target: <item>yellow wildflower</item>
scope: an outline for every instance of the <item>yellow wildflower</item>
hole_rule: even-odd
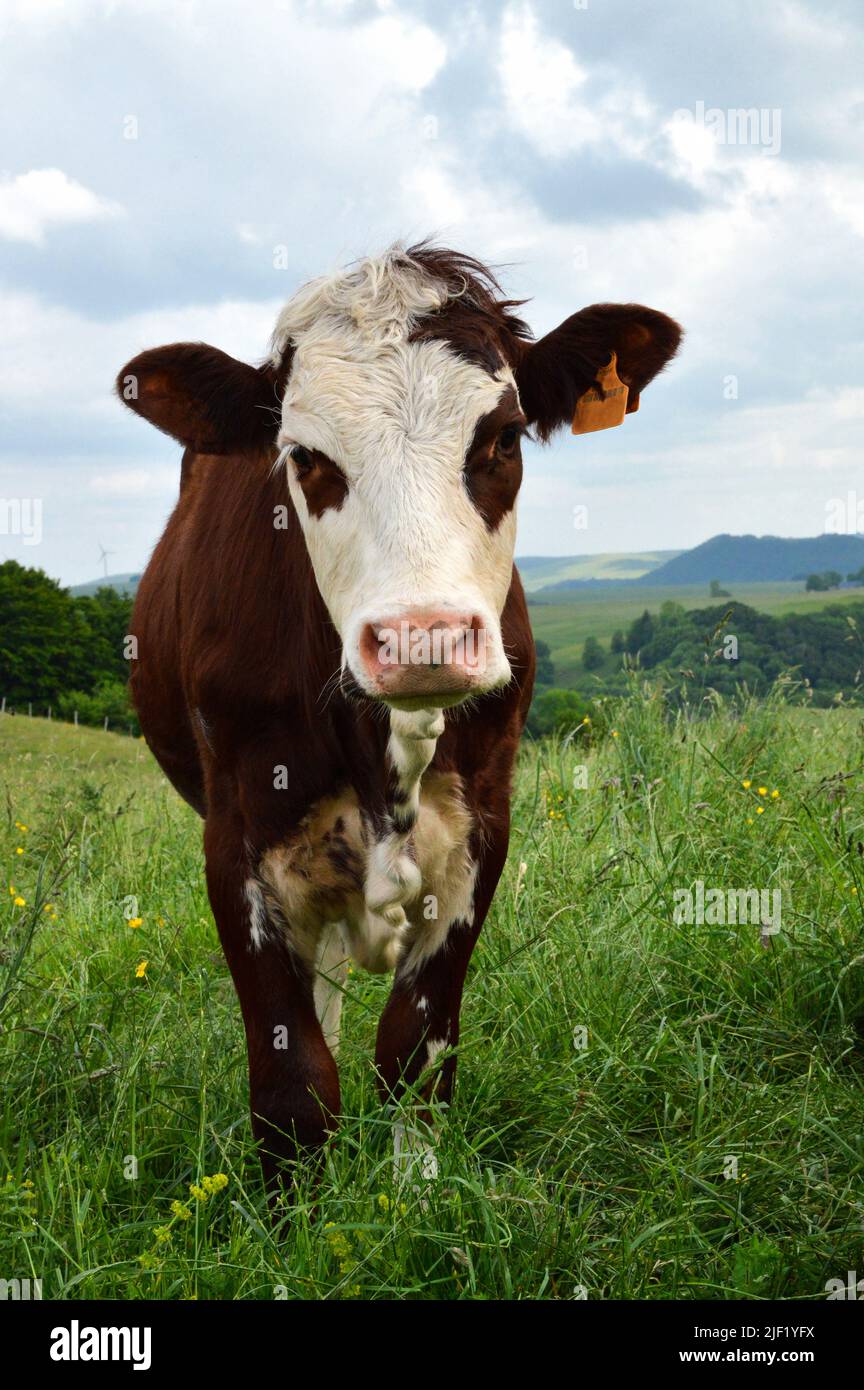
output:
[[[154,1234],[157,1244],[167,1244],[172,1238],[172,1233],[168,1227],[156,1227],[154,1230]]]
[[[389,1211],[391,1205],[389,1197],[386,1193],[382,1192],[378,1196],[377,1200],[379,1208],[385,1213]]]
[[[202,1186],[209,1195],[223,1190],[228,1184],[228,1177],[223,1173],[218,1173],[211,1176],[206,1176],[202,1177]]]
[[[128,919],[129,928],[138,928],[142,925],[143,919],[142,917],[135,917]]]
[[[343,1232],[335,1228],[335,1223],[329,1221],[324,1228],[325,1237],[333,1255],[342,1263],[342,1273],[346,1272],[344,1262],[348,1261],[352,1254],[351,1244]]]
[[[16,847],[16,851],[15,851],[17,855],[23,855],[24,851],[23,847],[18,846],[20,847]]]
[[[761,785],[757,790],[759,796],[765,796],[767,793],[767,788]]]
[[[13,901],[14,905],[18,907],[22,907],[26,905],[26,900],[18,894]]]
[[[140,962],[136,968],[135,974],[136,978],[141,979],[145,978],[148,965],[150,961],[144,960]]]
[[[745,789],[749,789],[752,784],[751,779],[746,779],[742,781],[742,787]]]
[[[757,816],[758,815],[760,815],[764,814],[764,807],[760,806],[759,805],[756,809]]]
[[[613,730],[612,729],[611,734],[612,737],[617,739],[619,737],[619,733],[617,730]]]
[[[779,790],[775,788],[771,792],[771,799],[777,800],[780,796]]]
[[[188,1221],[191,1217],[191,1210],[187,1204],[175,1199],[172,1203],[170,1209],[173,1216],[178,1220],[182,1222]]]

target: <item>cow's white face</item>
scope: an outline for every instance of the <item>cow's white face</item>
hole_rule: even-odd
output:
[[[448,705],[508,683],[511,670],[502,644],[500,619],[511,581],[515,538],[515,502],[521,475],[519,444],[524,421],[512,372],[505,364],[493,373],[458,356],[444,340],[413,341],[391,321],[383,335],[373,338],[324,313],[293,335],[294,347],[279,436],[290,492],[303,530],[319,589],[343,644],[343,663],[363,692],[401,708]]]

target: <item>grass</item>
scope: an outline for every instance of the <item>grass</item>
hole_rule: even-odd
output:
[[[657,695],[646,687],[615,709],[615,734],[586,749],[586,728],[567,742],[525,748],[518,773],[510,861],[472,964],[465,1002],[456,1099],[441,1127],[439,1180],[416,1188],[393,1179],[388,1119],[376,1102],[370,1056],[387,981],[352,973],[343,1029],[343,1123],[317,1193],[299,1171],[295,1204],[278,1235],[269,1226],[248,1130],[244,1040],[233,988],[220,954],[203,887],[200,827],[135,739],[18,717],[0,720],[0,846],[7,878],[0,907],[0,1278],[42,1278],[45,1298],[681,1299],[825,1297],[825,1281],[864,1268],[864,824],[861,714],[787,708],[778,700],[667,718]],[[674,893],[701,879],[707,886],[782,888],[783,930],[763,941],[758,927],[676,924]]]
[[[724,599],[711,599],[707,585],[645,586],[631,588],[600,587],[538,595],[528,608],[534,637],[549,644],[556,674],[556,685],[567,687],[585,680],[581,659],[585,638],[595,636],[606,644],[615,630],[625,631],[646,609],[653,614],[658,613],[663,603],[670,600],[690,609],[722,606]],[[734,600],[773,615],[816,611],[832,605],[861,602],[862,588],[806,593],[800,583],[757,583],[726,586]]]

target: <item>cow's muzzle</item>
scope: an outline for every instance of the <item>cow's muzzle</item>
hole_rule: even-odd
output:
[[[403,708],[452,705],[503,682],[493,669],[497,665],[492,654],[493,641],[482,619],[476,615],[444,610],[410,610],[393,617],[366,622],[360,633],[358,644],[361,681],[369,693]]]

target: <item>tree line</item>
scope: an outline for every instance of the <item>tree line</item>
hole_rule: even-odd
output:
[[[93,595],[75,596],[39,569],[24,567],[13,559],[0,563],[0,698],[5,698],[7,711],[45,715],[49,708],[61,718],[71,718],[77,709],[79,722],[102,725],[107,717],[111,726],[138,729],[127,691],[129,664],[124,655],[131,620],[132,598],[104,586]]]

